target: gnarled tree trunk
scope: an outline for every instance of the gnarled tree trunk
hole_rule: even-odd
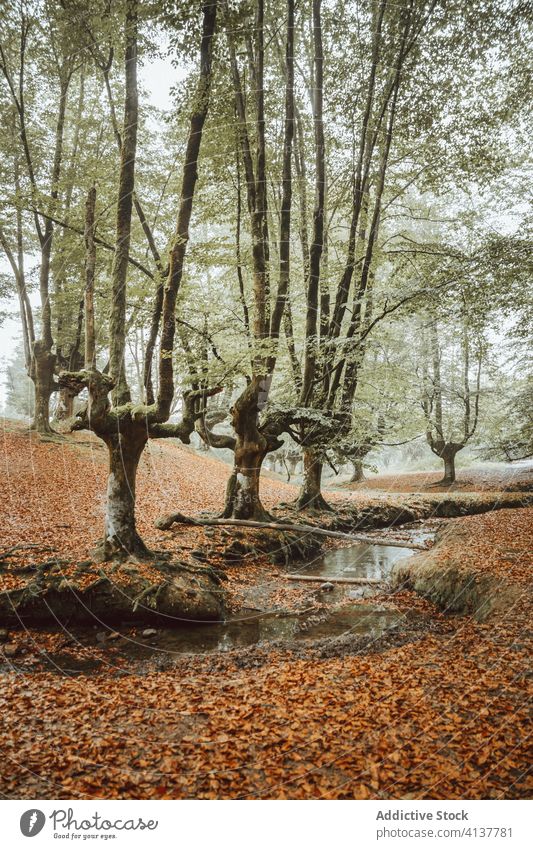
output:
[[[313,449],[305,448],[303,454],[303,483],[296,503],[299,510],[330,510],[332,509],[322,496],[321,489],[321,479],[323,464],[319,456]]]
[[[107,487],[107,500],[105,513],[104,536],[98,552],[105,560],[118,556],[145,556],[150,554],[136,530],[135,507],[136,473],[139,461],[147,441],[147,432],[144,424],[133,423],[121,426],[121,432],[100,434],[109,449],[109,473]]]
[[[233,427],[236,434],[236,441],[234,455],[234,468],[227,485],[225,506],[223,514],[223,518],[270,520],[269,515],[260,501],[260,474],[262,463],[269,449],[267,438],[261,432],[258,427],[258,394],[260,390],[261,379],[255,376],[231,409]]]
[[[74,413],[74,400],[76,395],[68,389],[62,388],[59,391],[59,397],[58,404],[55,415],[55,419],[58,421],[66,421],[73,417]]]
[[[270,517],[261,502],[260,495],[260,471],[266,452],[259,443],[242,440],[235,451],[235,464],[227,485],[226,492],[225,507],[222,514],[223,518],[250,519],[261,521],[269,521]]]
[[[361,482],[366,480],[364,473],[362,459],[352,459],[353,471],[352,475],[350,478],[350,483],[356,483]]]
[[[50,425],[50,397],[57,387],[54,378],[54,373],[56,358],[45,345],[42,340],[37,340],[34,344],[30,375],[34,384],[35,399],[34,418],[29,428],[43,434],[49,434],[54,432]]]
[[[437,483],[444,485],[448,485],[454,483],[456,478],[455,465],[455,458],[458,452],[464,448],[465,444],[461,442],[449,442],[442,440],[434,440],[428,432],[427,439],[432,451],[444,461],[444,478]]]
[[[455,443],[447,443],[440,455],[444,462],[444,477],[440,483],[445,484],[450,484],[454,483],[456,479],[455,460],[456,455],[463,446]]]
[[[455,458],[452,454],[452,456],[444,458],[444,462],[445,470],[444,477],[442,483],[450,484],[454,482],[456,478],[455,467]]]

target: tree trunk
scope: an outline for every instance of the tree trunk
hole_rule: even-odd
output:
[[[211,87],[211,67],[213,36],[215,29],[217,6],[216,2],[204,3],[204,10],[200,60],[200,75],[197,86],[184,161],[180,200],[176,230],[171,244],[168,276],[163,293],[161,337],[159,355],[159,384],[157,406],[159,420],[166,420],[170,414],[174,392],[173,353],[174,346],[176,301],[182,278],[184,262],[189,236],[189,229],[198,174],[198,161],[204,126],[208,111]]]
[[[94,287],[96,264],[95,222],[96,187],[94,183],[89,190],[86,201],[85,236],[86,253],[85,262],[85,284],[84,297],[85,319],[85,368],[90,369],[95,367],[96,363],[95,323],[94,302]]]
[[[296,505],[299,510],[323,510],[332,511],[330,505],[326,502],[321,493],[321,477],[323,464],[315,452],[311,449],[304,449],[303,456],[304,471],[303,469],[304,478],[303,482]]]
[[[222,518],[251,519],[259,521],[270,521],[271,517],[262,505],[260,498],[260,476],[261,466],[266,452],[256,443],[241,441],[236,449],[234,469],[228,481],[226,492],[225,506]]]
[[[307,292],[305,335],[305,353],[300,401],[302,406],[309,406],[312,398],[318,356],[317,345],[317,332],[321,259],[323,250],[324,232],[325,178],[325,147],[323,117],[323,58],[321,12],[321,0],[313,0],[313,39],[314,85],[312,93],[312,100],[315,147],[315,203],[313,215],[313,233],[309,257],[309,274]]]
[[[54,432],[50,425],[50,397],[55,388],[54,377],[55,357],[45,346],[41,339],[34,342],[31,370],[30,375],[34,383],[35,401],[34,417],[30,429],[42,434],[50,434]]]
[[[268,451],[268,441],[258,428],[259,396],[263,380],[256,376],[239,397],[231,410],[232,422],[236,435],[236,442],[234,454],[234,468],[227,486],[223,518],[250,519],[268,522],[271,518],[261,503],[259,491],[261,466]]]
[[[135,511],[135,499],[136,475],[139,461],[147,441],[146,428],[135,424],[130,428],[122,428],[120,432],[101,434],[109,450],[109,473],[107,487],[107,500],[105,512],[104,537],[97,551],[98,556],[105,560],[130,556],[144,557],[150,554],[136,530]]]
[[[454,483],[456,478],[455,465],[455,452],[446,452],[443,456],[445,470],[444,473],[444,477],[441,482],[443,484],[450,484]]]
[[[361,482],[366,480],[364,473],[362,460],[358,459],[352,461],[353,467],[353,473],[350,479],[350,482],[355,483]]]
[[[125,372],[126,327],[125,329],[127,275],[131,236],[131,225],[137,143],[138,107],[137,72],[137,0],[128,0],[126,10],[125,91],[124,124],[122,139],[116,223],[115,249],[112,270],[112,296],[110,318],[109,373],[115,381],[112,393],[113,405],[118,406],[130,402],[131,398]]]
[[[74,413],[74,400],[76,396],[72,391],[67,388],[61,388],[59,391],[59,401],[55,416],[56,421],[65,421],[73,417]]]

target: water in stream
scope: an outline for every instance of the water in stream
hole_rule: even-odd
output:
[[[331,577],[354,578],[368,578],[381,581],[388,579],[394,564],[399,560],[408,556],[413,553],[408,549],[401,547],[377,545],[360,543],[349,547],[336,549],[326,554],[304,568],[296,570],[301,574],[320,575],[326,581]]]
[[[376,639],[391,627],[401,627],[411,616],[368,602],[361,604],[350,603],[317,610],[315,604],[310,604],[310,609],[298,613],[275,611],[242,610],[239,615],[220,623],[184,624],[178,627],[150,629],[146,635],[139,628],[134,632],[125,624],[111,642],[109,633],[89,628],[74,629],[66,635],[71,645],[103,648],[107,645],[119,654],[133,661],[143,661],[163,655],[216,653],[278,641],[294,642],[333,638],[347,633],[366,636]],[[326,582],[333,577],[387,580],[395,562],[414,553],[406,548],[361,543],[332,551],[308,564],[292,568],[300,574],[319,575]],[[56,671],[68,674],[89,673],[101,667],[101,661],[86,659],[77,661],[69,650],[42,657],[46,665]],[[337,601],[340,590],[336,588],[334,593],[322,593],[319,585],[308,584],[310,600],[315,601],[317,590],[324,604]],[[341,598],[358,598],[376,593],[376,587],[355,586],[345,588],[348,592]]]
[[[102,649],[107,644],[112,651],[104,662],[98,658],[78,658],[67,650],[43,656],[42,660],[50,671],[73,675],[81,673],[89,674],[115,665],[115,659],[126,658],[132,663],[184,654],[203,655],[268,644],[277,641],[293,643],[337,637],[345,633],[377,639],[389,628],[400,625],[413,617],[371,604],[352,604],[330,610],[315,611],[305,614],[258,613],[254,611],[245,611],[240,616],[223,623],[210,623],[152,630],[156,632],[144,637],[141,631],[134,634],[126,628],[119,639],[95,643],[95,632],[91,629],[77,629],[69,634],[71,644]]]

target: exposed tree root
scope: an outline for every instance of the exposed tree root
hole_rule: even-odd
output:
[[[68,571],[69,562],[57,560],[52,565],[65,567],[51,572],[49,564],[42,564],[25,586],[0,593],[0,623],[5,624],[32,624],[80,622],[119,622],[124,620],[136,622],[155,622],[166,627],[178,626],[184,621],[219,621],[223,616],[224,592],[221,586],[222,576],[209,567],[197,567],[185,563],[160,561],[152,565],[149,577],[133,563],[129,565],[117,563],[107,567],[107,571],[88,561],[82,570]],[[87,584],[84,575],[88,571],[93,573],[95,580]]]

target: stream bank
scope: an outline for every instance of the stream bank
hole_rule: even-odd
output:
[[[12,579],[27,576],[19,585],[0,593],[0,626],[80,625],[95,622],[108,626],[148,624],[163,628],[180,628],[182,622],[221,622],[235,617],[242,610],[253,609],[258,616],[300,616],[309,608],[314,612],[359,602],[383,593],[382,583],[389,580],[393,563],[401,558],[402,564],[395,573],[394,586],[412,589],[448,612],[462,614],[474,611],[480,619],[512,600],[512,589],[492,586],[488,579],[473,580],[454,563],[442,567],[440,553],[419,555],[405,563],[406,549],[394,546],[428,542],[438,523],[436,518],[486,512],[532,501],[532,495],[486,494],[411,496],[400,504],[385,500],[361,506],[344,501],[335,513],[311,514],[305,521],[323,528],[351,533],[387,528],[379,537],[390,539],[390,545],[359,545],[328,550],[324,538],[312,533],[291,533],[252,529],[195,528],[197,543],[186,559],[96,568],[95,564],[51,558],[43,564],[16,563],[1,570]],[[289,504],[282,504],[274,512],[276,521],[294,523],[302,518]],[[262,642],[248,627],[246,643]],[[274,624],[269,639],[276,641],[280,635],[278,624]],[[220,640],[230,645],[233,639],[220,634]],[[180,531],[167,533],[173,543]],[[285,637],[291,629],[286,622]],[[331,580],[326,592],[322,586]],[[354,622],[360,614],[353,612]]]
[[[345,532],[394,527],[428,519],[446,519],[477,515],[497,510],[527,507],[533,504],[533,494],[525,492],[485,492],[481,493],[448,493],[397,495],[372,496],[372,502],[363,505],[349,501],[334,502],[335,512],[312,514],[305,520],[311,524],[320,516],[319,524],[323,527]],[[288,510],[293,521],[296,514],[302,522],[302,514],[297,512],[291,504],[281,503],[273,513],[287,518]]]
[[[386,586],[394,564],[412,553],[406,546],[430,540],[436,528],[417,525],[401,529],[402,546],[363,543],[335,547],[297,566],[298,570],[317,583],[305,585],[295,597],[285,582],[293,577],[293,567],[286,566],[252,582],[243,593],[240,606],[224,619],[206,608],[213,621],[186,622],[151,614],[153,627],[145,629],[140,625],[147,613],[136,614],[131,608],[131,592],[123,597],[121,607],[113,607],[113,617],[94,604],[95,594],[90,585],[84,595],[85,606],[82,616],[66,616],[64,602],[58,603],[52,589],[40,599],[40,612],[47,605],[54,615],[58,633],[52,634],[42,627],[32,636],[34,644],[5,631],[3,653],[10,664],[22,672],[45,668],[61,675],[95,674],[103,670],[116,675],[125,670],[160,669],[183,664],[185,658],[216,657],[229,653],[243,666],[264,664],[272,651],[289,651],[299,657],[326,657],[362,651],[377,651],[415,639],[443,624],[426,608],[402,608],[387,598]],[[113,591],[109,578],[98,583],[96,589]],[[33,626],[46,624],[47,618],[41,615],[33,619]],[[124,566],[114,570],[119,581],[124,570]],[[143,603],[148,606],[151,598],[144,596]]]
[[[392,589],[412,591],[434,603],[444,614],[470,615],[480,622],[484,622],[491,616],[504,613],[513,607],[523,593],[522,587],[506,578],[489,573],[482,574],[478,568],[471,568],[465,562],[461,554],[461,540],[466,545],[469,539],[466,527],[455,524],[441,529],[437,534],[435,546],[430,550],[400,561],[394,566],[391,575]]]
[[[96,564],[88,560],[74,564],[55,558],[37,566],[13,567],[17,572],[27,574],[27,580],[22,587],[0,592],[0,626],[40,626],[46,624],[64,626],[98,622],[104,626],[127,620],[138,623],[155,624],[167,626],[176,621],[219,621],[224,615],[223,593],[220,578],[215,571],[207,567],[165,560],[157,561],[143,567],[133,562]]]

